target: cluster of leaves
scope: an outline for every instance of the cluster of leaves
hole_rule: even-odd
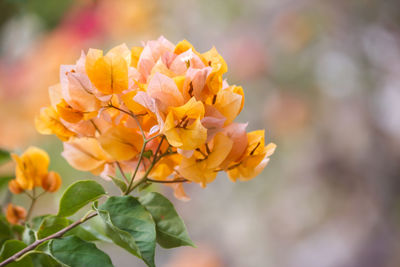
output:
[[[22,225],[12,225],[1,215],[0,220],[0,263],[25,249],[26,252],[17,257],[8,266],[21,266],[25,267],[34,266],[69,266],[73,267],[80,266],[113,266],[112,262],[108,255],[96,247],[95,242],[100,241],[106,241],[114,243],[141,259],[149,266],[155,266],[154,257],[156,243],[165,248],[171,248],[188,245],[193,246],[183,222],[170,201],[159,193],[151,192],[139,197],[127,196],[108,196],[102,186],[93,180],[80,180],[69,186],[63,194],[59,204],[59,209],[57,215],[44,215],[36,217]],[[91,208],[82,219],[75,222],[68,218],[75,215],[79,210],[90,204]],[[82,223],[97,216],[97,227],[85,227]],[[8,157],[5,152],[0,159]]]

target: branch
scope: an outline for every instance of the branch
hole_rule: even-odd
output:
[[[188,182],[189,180],[182,178],[184,179],[170,180],[156,180],[148,178],[147,177],[147,181],[154,183],[181,183]]]
[[[75,222],[63,229],[45,238],[36,241],[22,250],[7,259],[0,263],[0,267],[6,266],[8,264],[15,261],[26,253],[34,249],[41,244],[49,240],[58,238],[62,237],[65,233],[77,226],[90,219],[98,215],[96,214],[98,213],[94,213],[90,215],[79,220]]]

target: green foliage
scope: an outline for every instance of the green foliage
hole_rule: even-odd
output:
[[[61,230],[66,227],[70,224],[70,221],[64,217],[52,216],[47,216],[42,222],[37,233],[37,235],[38,239],[42,239]]]
[[[24,242],[17,240],[7,240],[3,245],[0,252],[0,262],[1,262],[7,259],[12,256],[16,253],[23,249],[27,246]],[[7,267],[33,267],[32,258],[31,260],[30,256],[27,256],[22,259],[18,261],[8,264]]]
[[[114,197],[109,198],[105,203],[99,206],[98,210],[101,217],[108,227],[108,236],[118,245],[126,249],[133,254],[143,259],[148,266],[155,266],[154,259],[156,236],[155,224],[150,213],[142,206],[138,200],[131,196]]]
[[[22,237],[22,241],[26,244],[28,245],[33,243],[36,239],[35,232],[30,227],[26,226],[23,232]]]
[[[35,253],[30,255],[31,259],[32,257],[33,265],[36,267],[61,267],[63,266],[59,263],[53,258],[51,256],[44,253]]]
[[[75,236],[69,236],[58,239],[54,239],[49,242],[49,252],[51,256],[61,263],[67,266],[74,267],[86,267],[90,266],[103,267],[112,267],[113,265],[109,256],[102,251],[97,248],[94,244],[87,242]]]
[[[187,232],[185,225],[183,221],[177,213],[172,203],[166,198],[162,195],[156,192],[151,192],[139,198],[139,200],[144,207],[150,212],[153,218],[156,223],[157,237],[157,241],[162,247],[167,248],[172,248],[182,246],[194,246]]]
[[[7,221],[3,215],[0,215],[0,245],[2,245],[5,241],[13,238],[13,233],[12,229],[10,225]]]
[[[127,184],[126,186],[125,182],[118,178],[110,176],[110,177],[115,185],[122,191],[120,192],[125,192],[127,188]]]
[[[75,183],[68,187],[64,193],[60,201],[58,216],[63,217],[67,217],[72,215],[76,213],[76,212],[87,204],[97,199],[106,194],[105,190],[101,185],[96,182],[92,180],[83,180]]]
[[[0,149],[0,164],[2,164],[10,160],[11,159],[10,152],[7,151],[3,149]]]

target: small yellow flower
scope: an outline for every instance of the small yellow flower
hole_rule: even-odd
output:
[[[20,157],[16,154],[12,154],[12,157],[16,163],[16,181],[21,188],[25,190],[32,190],[36,186],[41,186],[43,178],[47,175],[48,171],[48,167],[50,160],[48,154],[43,150],[33,146],[29,147]]]

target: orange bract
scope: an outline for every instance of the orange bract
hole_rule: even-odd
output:
[[[6,212],[6,217],[7,221],[11,224],[17,224],[25,220],[26,216],[26,211],[23,207],[11,204],[8,204]]]

